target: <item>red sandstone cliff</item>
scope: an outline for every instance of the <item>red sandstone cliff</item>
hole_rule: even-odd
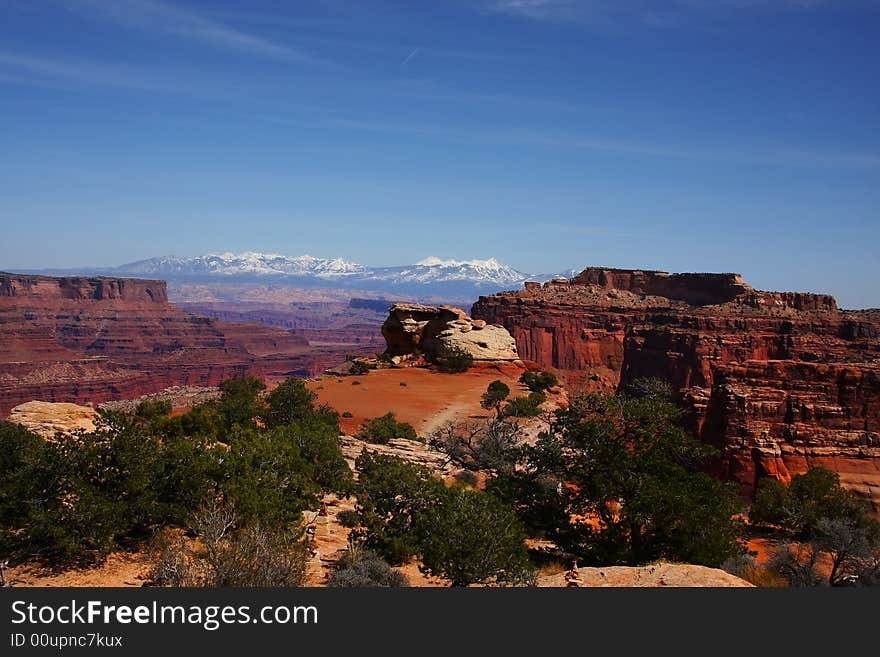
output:
[[[184,312],[167,301],[165,282],[138,279],[26,276],[0,273],[0,417],[4,417],[14,405],[34,399],[47,401],[98,402],[141,395],[176,385],[213,385],[226,378],[251,374],[268,378],[311,373],[337,362],[339,353],[327,354],[309,347],[308,341],[287,331],[256,324],[228,324]]]
[[[724,452],[723,470],[751,490],[757,475],[766,474],[787,478],[816,464],[840,471],[844,482],[880,503],[880,313],[840,311],[833,297],[826,295],[756,291],[737,274],[669,274],[662,272],[589,268],[571,280],[561,279],[544,284],[527,283],[524,290],[479,298],[471,315],[506,327],[515,338],[522,358],[562,370],[573,385],[610,392],[641,376],[656,376],[669,380],[696,409],[695,427],[706,440],[718,444]]]

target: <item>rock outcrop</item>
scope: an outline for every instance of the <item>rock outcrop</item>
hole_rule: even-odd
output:
[[[81,430],[88,433],[95,430],[99,414],[94,408],[70,403],[53,403],[37,401],[31,401],[14,407],[9,415],[8,421],[22,426],[36,434],[48,439],[52,438],[58,433],[74,433]]]
[[[515,361],[519,359],[515,341],[508,331],[500,325],[493,325],[481,320],[474,320],[461,309],[450,306],[433,306],[400,303],[392,306],[381,330],[387,344],[386,355],[397,357],[420,353],[431,360],[452,350],[459,350],[469,353],[477,361]]]
[[[592,587],[752,587],[750,583],[723,570],[690,564],[657,563],[651,565],[631,567],[627,566],[593,567],[578,567],[576,580],[567,579],[565,573],[539,577],[537,586],[562,588],[581,587],[587,588]]]
[[[53,402],[95,402],[131,398],[178,385],[211,386],[226,378],[248,374],[270,378],[319,371],[340,359],[338,353],[328,354],[324,362],[314,363],[323,356],[303,339],[287,331],[254,324],[229,324],[184,312],[167,301],[165,282],[139,279],[29,276],[0,273],[0,419],[16,405],[33,400]]]
[[[694,410],[694,428],[705,440],[718,444],[724,451],[723,472],[743,483],[745,493],[751,491],[757,476],[768,474],[785,479],[814,465],[824,465],[840,472],[845,483],[880,504],[880,389],[876,383],[880,366],[880,311],[842,311],[830,295],[757,291],[736,274],[669,274],[662,272],[589,268],[574,278],[526,284],[524,290],[481,297],[472,309],[473,317],[504,325],[514,337],[522,358],[564,371],[571,386],[611,392],[640,377],[654,376],[669,380]]]

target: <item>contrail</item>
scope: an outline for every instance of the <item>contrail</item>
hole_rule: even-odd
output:
[[[411,53],[401,62],[401,65],[405,65],[418,53],[419,49],[418,47],[413,49]]]

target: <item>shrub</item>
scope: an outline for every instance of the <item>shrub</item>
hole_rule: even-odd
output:
[[[473,356],[468,352],[458,347],[451,347],[444,350],[435,360],[436,365],[439,371],[447,373],[461,373],[467,371],[473,363]]]
[[[354,417],[353,415],[350,411],[346,411],[342,413],[342,417],[348,419],[350,419]]]
[[[361,375],[366,375],[371,369],[367,362],[357,360],[352,362],[349,370],[349,374],[358,376]]]
[[[519,382],[525,385],[531,392],[540,392],[548,390],[552,388],[558,384],[558,378],[551,372],[547,371],[543,371],[539,373],[528,371],[521,375]]]
[[[784,484],[777,479],[769,477],[762,477],[757,484],[755,494],[749,513],[750,522],[757,523],[781,525],[786,522],[787,514],[786,507],[789,501],[788,490]]]
[[[367,449],[356,459],[356,468],[359,474],[356,493],[358,501],[359,528],[357,535],[366,546],[376,551],[392,564],[403,563],[419,552],[420,541],[419,522],[422,515],[440,499],[445,489],[442,481],[433,477],[427,468],[409,463],[398,457],[371,453]]]
[[[430,574],[442,576],[450,580],[453,586],[466,586],[473,583],[521,581],[530,570],[523,526],[511,509],[488,493],[460,488],[453,488],[445,491],[439,504],[430,507],[421,520],[422,532],[421,553],[423,570]]]
[[[866,503],[854,493],[843,488],[840,484],[839,474],[821,467],[811,469],[807,473],[794,476],[788,486],[772,479],[764,479],[759,482],[754,502],[749,515],[753,522],[779,524],[807,539],[811,539],[821,534],[818,527],[823,520],[842,520],[865,526],[868,520]]]
[[[807,587],[818,586],[822,579],[817,569],[818,552],[809,544],[785,545],[772,556],[767,566],[770,570],[786,580],[791,587]]]
[[[540,406],[547,398],[541,392],[533,392],[528,397],[522,396],[516,397],[507,402],[504,408],[503,415],[509,417],[529,418],[538,416],[542,412]]]
[[[171,586],[230,587],[294,587],[303,585],[309,551],[301,533],[280,528],[266,529],[256,522],[237,529],[235,513],[231,506],[211,504],[197,511],[193,518],[192,529],[203,542],[200,550],[194,551],[181,539],[172,542],[161,552],[150,574],[150,580],[155,584]]]
[[[266,529],[257,523],[248,525],[223,542],[210,552],[208,577],[205,585],[216,587],[295,587],[302,585],[309,556],[308,547],[301,536],[284,529]]]
[[[746,555],[739,555],[739,556],[728,560],[722,565],[722,569],[758,587],[773,588],[785,587],[789,585],[787,580],[776,572],[765,566],[758,563],[752,556]]]
[[[255,394],[259,387],[244,380],[224,387],[226,408],[214,403],[204,404],[181,416],[150,421],[121,413],[105,413],[95,432],[59,436],[48,442],[14,425],[0,422],[0,546],[6,554],[38,555],[62,561],[100,558],[114,548],[135,546],[160,527],[181,526],[206,498],[235,503],[240,527],[259,524],[267,533],[299,525],[303,509],[315,507],[322,492],[351,493],[354,478],[341,452],[336,413],[324,407],[314,409],[309,405],[285,405],[286,412],[296,408],[296,414],[274,415],[272,422],[288,422],[271,427],[261,427],[250,414],[257,404]],[[251,419],[225,426],[232,417],[251,402],[255,403],[236,417]]]
[[[457,487],[449,489],[426,468],[408,463],[397,457],[363,451],[356,463],[360,475],[357,495],[360,527],[354,535],[368,547],[383,555],[391,563],[402,563],[416,555],[421,555],[423,570],[448,578],[457,586],[492,580],[500,582],[519,581],[530,571],[523,527],[511,509],[489,494]]]
[[[144,400],[138,404],[135,411],[135,415],[146,420],[152,420],[169,415],[172,411],[172,403],[167,400]]]
[[[409,581],[403,573],[393,570],[390,565],[377,554],[369,550],[355,547],[347,552],[338,562],[336,569],[326,585],[330,587],[409,587]]]
[[[281,429],[280,434],[297,445],[301,458],[309,465],[308,476],[324,491],[332,491],[343,495],[351,493],[353,489],[353,474],[342,452],[338,429],[316,418],[300,422],[295,422],[285,428]]]
[[[337,520],[342,526],[351,529],[359,526],[360,522],[360,516],[356,510],[342,510],[337,515]]]
[[[224,455],[224,476],[219,488],[226,499],[234,501],[238,516],[245,522],[260,522],[268,526],[277,526],[299,522],[303,510],[315,506],[320,487],[312,478],[311,467],[304,457],[297,441],[292,438],[290,428],[282,427],[268,431],[260,431],[250,427],[237,427],[230,436],[228,452]]]
[[[408,423],[402,422],[398,422],[395,417],[394,413],[390,412],[385,415],[374,419],[363,425],[357,437],[364,441],[376,444],[386,444],[393,439],[399,439],[418,440],[418,436],[414,428]]]

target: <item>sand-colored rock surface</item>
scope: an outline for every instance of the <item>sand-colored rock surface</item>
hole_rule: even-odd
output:
[[[388,317],[382,326],[382,334],[386,341],[388,356],[404,356],[420,352],[432,360],[452,350],[461,350],[471,355],[475,360],[490,361],[515,361],[519,359],[516,342],[507,330],[499,325],[492,325],[480,320],[475,321],[461,309],[451,306],[431,306],[420,304],[401,303],[391,306]]]
[[[50,439],[58,432],[71,433],[81,430],[88,432],[94,431],[98,413],[94,408],[70,403],[54,403],[39,401],[30,401],[12,408],[8,421],[18,424],[37,434]]]
[[[657,563],[650,565],[635,567],[619,566],[596,568],[578,568],[578,575],[581,587],[753,587],[750,583],[719,569],[687,564]],[[566,572],[539,578],[538,587],[567,587]]]

